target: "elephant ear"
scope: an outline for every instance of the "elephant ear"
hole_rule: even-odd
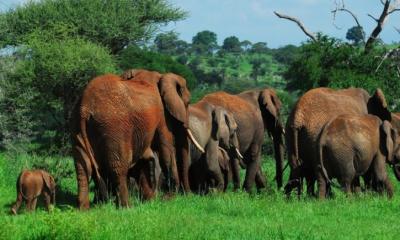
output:
[[[280,109],[282,105],[281,101],[279,99],[276,94],[274,90],[270,89],[264,89],[260,94],[259,99],[260,105],[261,103],[263,107],[264,106],[268,113],[272,115],[275,119],[278,119],[280,114]]]
[[[385,144],[384,145],[383,150],[384,148],[387,155],[387,160],[388,162],[392,162],[393,160],[393,156],[394,144],[396,140],[397,139],[392,139],[396,137],[391,125],[388,121],[385,120],[382,124],[381,126],[381,130],[383,133],[383,139],[380,141]]]
[[[374,94],[369,100],[367,105],[368,107],[368,112],[371,114],[378,116],[382,120],[386,120],[391,121],[391,114],[389,110],[388,111],[388,106],[384,95],[381,89],[377,88]]]
[[[221,139],[224,144],[225,145],[229,144],[229,131],[225,116],[226,114],[225,110],[219,107],[217,107],[213,110],[212,114],[213,126],[213,135],[215,139],[219,141],[220,141]]]
[[[233,116],[229,111],[229,113],[227,112],[225,116],[225,120],[227,124],[230,131],[231,132],[232,132],[237,129],[237,124]]]
[[[184,125],[185,128],[188,128],[188,113],[187,109],[190,98],[190,94],[186,86],[186,80],[178,75],[170,73],[163,74],[158,84],[159,89],[161,97],[164,103],[164,106],[173,117]]]
[[[42,177],[46,185],[46,187],[51,191],[49,192],[53,192],[55,188],[55,182],[53,177],[49,174],[46,172],[42,170],[41,173],[42,171]]]

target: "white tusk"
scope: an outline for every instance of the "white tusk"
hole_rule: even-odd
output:
[[[189,128],[185,129],[187,130],[187,135],[188,133],[189,138],[200,152],[202,153],[206,153],[205,152],[204,150],[196,140],[192,134]]]
[[[282,131],[283,135],[287,135],[286,134],[285,128],[282,128]]]
[[[235,148],[237,154],[242,160],[243,158],[243,157],[240,152],[238,148]]]

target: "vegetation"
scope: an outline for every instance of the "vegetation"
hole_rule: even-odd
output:
[[[18,159],[18,166],[8,165],[9,157],[2,155],[0,161],[0,208],[0,239],[95,239],[134,239],[138,238],[149,239],[263,239],[362,239],[366,238],[395,239],[400,232],[396,224],[398,218],[397,210],[400,203],[398,188],[392,201],[372,194],[364,194],[348,198],[335,189],[335,198],[327,201],[318,201],[309,198],[286,200],[281,192],[277,192],[272,181],[274,174],[267,174],[270,183],[266,192],[251,196],[243,192],[223,194],[178,196],[169,201],[157,199],[150,202],[140,203],[138,199],[131,198],[134,206],[130,209],[116,209],[114,204],[110,203],[96,206],[88,212],[80,212],[74,208],[76,185],[74,176],[58,178],[57,206],[51,213],[47,213],[42,206],[34,213],[21,215],[14,217],[7,214],[11,203],[15,200],[15,181],[21,162],[32,160],[30,156],[11,157],[14,160]],[[264,167],[268,173],[274,173],[273,160],[268,158]],[[72,170],[72,162],[70,158],[57,159],[53,157],[50,161],[63,161]],[[52,174],[55,168],[49,168]]]

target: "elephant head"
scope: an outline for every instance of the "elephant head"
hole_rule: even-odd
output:
[[[265,89],[260,91],[258,99],[264,122],[269,135],[272,137],[274,144],[274,149],[276,164],[276,177],[278,188],[282,187],[283,162],[284,156],[284,149],[283,136],[285,132],[283,125],[280,119],[280,111],[282,104],[277,95],[275,91],[271,89]]]
[[[237,125],[235,120],[232,114],[224,109],[220,107],[216,107],[212,113],[213,125],[213,138],[219,142],[219,144],[222,148],[232,150],[239,159],[243,158],[239,151],[239,143],[237,133]]]
[[[391,124],[387,121],[385,119],[381,125],[381,148],[383,149],[383,153],[385,154],[387,161],[390,165],[392,165],[394,173],[397,179],[400,181],[400,139],[397,130],[393,128]]]
[[[55,204],[55,200],[56,184],[54,179],[50,174],[45,171],[41,170],[41,174],[46,187],[48,189],[51,196],[52,205],[53,204]]]
[[[369,98],[367,103],[368,113],[371,114],[378,116],[381,120],[387,120],[390,122],[392,119],[390,111],[388,110],[388,106],[384,95],[381,89],[377,88],[374,94],[374,95]]]

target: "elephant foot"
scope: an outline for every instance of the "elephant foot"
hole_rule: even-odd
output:
[[[162,196],[162,200],[167,201],[171,200],[175,198],[175,194],[173,193],[166,193]]]

